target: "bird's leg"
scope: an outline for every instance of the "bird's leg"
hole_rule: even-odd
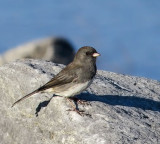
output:
[[[88,101],[84,100],[82,100],[78,99],[77,102],[78,103],[82,105],[91,105]]]
[[[81,100],[75,97],[71,97],[73,98],[69,98],[71,99],[78,103],[78,104],[85,105],[91,105],[88,101],[84,100]]]
[[[74,111],[78,113],[78,114],[82,116],[84,111],[82,111],[78,110],[74,104],[73,104],[71,100],[75,100],[71,98],[67,98],[67,99],[71,105],[73,109],[74,110],[69,109],[68,111]]]

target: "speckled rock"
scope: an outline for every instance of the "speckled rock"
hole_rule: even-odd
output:
[[[160,82],[144,78],[123,75],[105,71],[98,71],[98,72],[91,86],[84,92],[80,95],[78,97],[84,100],[88,100],[91,104],[85,106],[77,105],[79,109],[85,111],[86,115],[82,117],[74,111],[66,111],[71,108],[69,103],[65,98],[59,97],[53,97],[51,100],[52,94],[42,93],[36,94],[20,103],[11,109],[11,106],[16,100],[38,88],[47,82],[65,66],[59,65],[49,62],[37,60],[20,60],[15,62],[1,66],[0,69],[0,137],[0,143],[5,144],[60,144],[129,144],[156,144],[160,143]]]

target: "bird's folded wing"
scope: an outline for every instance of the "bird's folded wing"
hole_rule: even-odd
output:
[[[50,88],[55,88],[53,87],[59,86],[72,82],[76,82],[77,78],[78,78],[77,69],[81,69],[79,68],[81,67],[77,66],[72,67],[72,66],[72,65],[65,68],[57,75],[48,82],[43,86],[38,89],[38,91],[42,91]]]

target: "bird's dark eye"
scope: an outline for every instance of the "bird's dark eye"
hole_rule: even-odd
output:
[[[91,55],[91,53],[90,52],[86,52],[86,55]]]

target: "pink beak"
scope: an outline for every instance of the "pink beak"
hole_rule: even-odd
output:
[[[98,53],[93,53],[92,57],[93,55],[93,57],[97,57],[101,55]]]

